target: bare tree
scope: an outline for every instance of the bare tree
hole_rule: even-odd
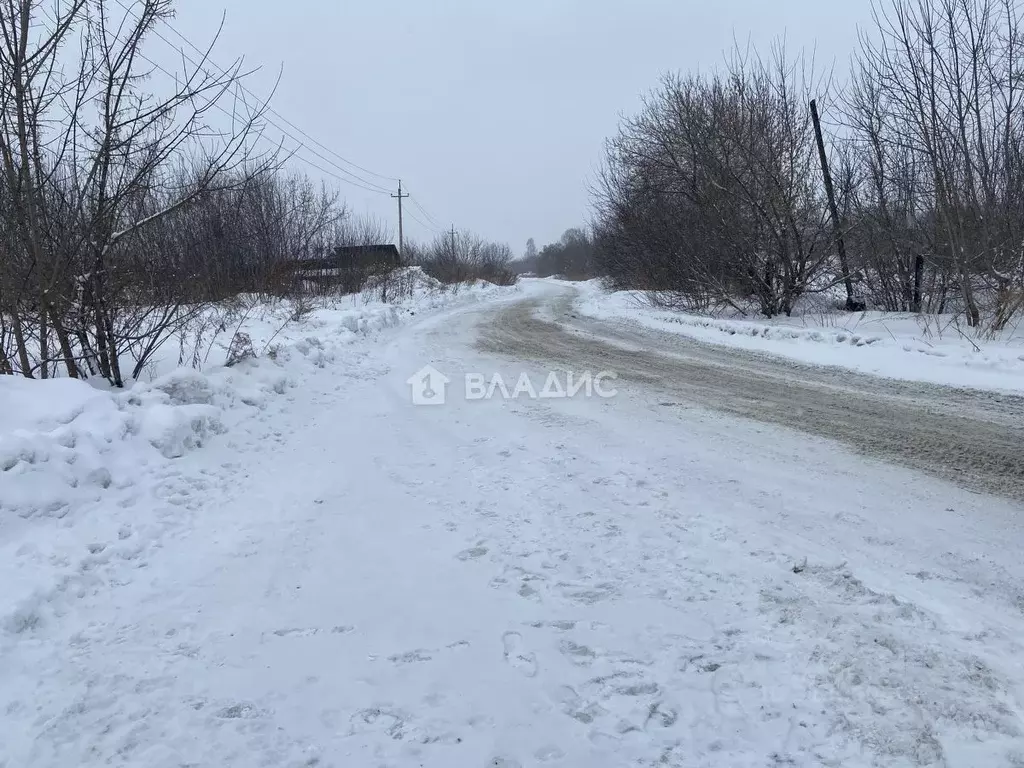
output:
[[[124,385],[121,357],[133,350],[147,357],[169,330],[181,307],[142,307],[147,296],[137,280],[154,266],[147,262],[146,232],[219,189],[273,168],[276,154],[254,155],[265,103],[247,103],[239,84],[246,74],[237,63],[225,71],[211,65],[208,51],[197,60],[185,59],[166,95],[157,96],[145,89],[150,77],[161,70],[143,54],[144,41],[172,14],[172,0],[138,0],[115,14],[106,0],[4,0],[0,20],[0,65],[4,74],[0,100],[0,156],[4,171],[5,234],[13,247],[6,258],[4,304],[21,374],[46,376],[53,361],[50,337],[55,337],[60,359],[70,376],[100,375],[116,386]],[[35,345],[26,338],[26,324],[38,330]],[[69,74],[62,68],[72,59],[78,64]],[[136,373],[145,360],[134,360]]]
[[[882,240],[900,284],[919,283],[924,261],[941,276],[942,292],[952,282],[969,325],[1000,331],[1022,304],[1024,220],[1019,203],[1024,186],[1021,161],[1024,144],[1024,124],[1021,117],[1022,64],[1021,13],[1015,0],[894,0],[890,5],[874,7],[878,36],[863,38],[857,66],[856,87],[851,105],[855,135],[863,153],[868,185],[863,194],[873,227],[882,234],[870,243],[880,281],[890,268],[876,257]]]
[[[77,30],[88,21],[88,0],[53,3],[47,16],[41,0],[3,0],[0,21],[0,160],[3,166],[5,235],[4,291],[1,312],[8,317],[18,366],[22,374],[29,377],[37,370],[46,377],[50,328],[57,334],[69,376],[79,375],[71,342],[53,291],[68,265],[49,248],[48,235],[53,223],[47,215],[47,185],[60,180],[74,134],[72,117],[84,108],[87,95],[83,84],[91,77],[88,53],[82,52],[77,70],[66,76],[60,66],[60,54]],[[38,358],[34,362],[26,327],[37,326]],[[51,127],[51,118],[56,115],[56,127]],[[5,367],[13,367],[5,354]]]
[[[602,266],[638,287],[677,294],[680,303],[735,303],[738,297],[751,296],[765,315],[788,314],[801,294],[827,289],[837,277],[826,274],[833,261],[811,117],[807,108],[810,94],[828,89],[814,74],[813,65],[801,56],[790,59],[779,45],[768,61],[737,50],[724,73],[710,77],[669,75],[646,103],[640,115],[625,122],[618,136],[609,143],[607,161],[597,191]]]
[[[874,307],[915,312],[960,312],[980,333],[999,332],[1024,306],[1024,217],[1019,202],[1024,192],[1024,132],[1021,8],[1017,0],[877,0],[874,11],[876,29],[865,34],[848,89],[835,103],[804,57],[789,58],[779,46],[767,61],[747,52],[734,54],[723,72],[709,76],[667,76],[636,116],[626,119],[608,144],[605,164],[595,189],[597,266],[619,286],[645,289],[669,303],[704,309],[727,305],[742,310],[751,300],[762,314],[789,313],[801,296],[847,281]],[[828,137],[835,168],[836,212],[830,215],[816,164],[809,100],[813,97],[838,117]],[[836,253],[839,236],[848,247],[848,265]],[[823,226],[830,218],[842,225],[832,234]]]
[[[489,242],[468,230],[447,235],[439,235],[420,257],[419,264],[430,275],[443,283],[456,285],[474,280],[482,280],[500,285],[510,285],[516,283],[517,277],[512,267],[513,253],[508,245]]]

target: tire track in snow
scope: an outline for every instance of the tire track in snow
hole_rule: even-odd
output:
[[[1024,397],[884,379],[833,369],[804,366],[768,356],[711,346],[681,336],[633,329],[626,325],[581,318],[572,311],[573,292],[567,289],[555,298],[526,300],[500,308],[484,326],[478,345],[483,350],[518,359],[529,358],[576,370],[613,370],[625,382],[665,392],[667,398],[843,442],[866,454],[910,466],[972,488],[1024,501]]]

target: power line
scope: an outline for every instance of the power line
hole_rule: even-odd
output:
[[[307,139],[342,162],[362,172],[387,181],[398,181],[397,177],[392,177],[374,172],[347,159],[323,144],[268,105],[266,111],[275,116]],[[177,37],[195,51],[217,71],[223,76],[227,74],[226,70],[216,65],[203,50],[181,33],[169,22],[163,20],[164,25]],[[154,29],[154,34],[185,57],[187,61],[198,67],[197,63],[188,57],[182,50],[166,39],[158,30]],[[253,98],[260,98],[243,84],[239,83],[240,88]],[[123,0],[117,0],[118,4],[125,10],[130,12],[131,8],[126,7]],[[373,183],[365,179],[359,179],[364,182]],[[284,131],[277,124],[273,124],[280,130]]]
[[[433,221],[435,220],[426,209],[420,204],[416,198],[414,198],[410,195],[412,203],[423,213],[425,217]]]
[[[322,155],[304,145],[293,136],[282,130],[283,136],[296,142],[298,146],[289,155],[324,174],[332,177],[341,182],[378,194],[388,194],[387,190],[377,187],[366,186],[351,179],[342,176],[335,172],[325,168],[299,154],[300,150],[308,151],[324,160]],[[139,52],[137,55],[156,69],[172,79],[176,79],[175,75],[143,54]],[[210,106],[233,119],[237,117],[217,102],[211,102]],[[267,138],[260,133],[258,137],[269,142]],[[269,123],[280,129],[275,124]]]
[[[383,194],[391,192],[372,181],[361,177],[308,146],[302,141],[272,120],[266,119],[267,123],[300,146],[334,167],[343,174],[359,182],[348,182],[356,186]],[[397,179],[373,172],[343,157],[323,144],[267,104],[263,110],[267,113],[273,115],[296,131],[318,147],[342,162],[368,174],[382,179],[398,181]],[[229,76],[227,71],[215,64],[204,51],[175,29],[170,23],[163,22],[173,33],[201,56],[203,61],[222,77]],[[200,64],[162,35],[157,28],[152,31],[160,39],[182,55],[185,60],[194,66],[201,72],[209,77],[209,72]],[[259,97],[239,81],[237,85],[242,92],[260,102]],[[143,56],[145,60],[172,78],[172,74],[147,58]],[[116,1],[130,15],[134,11],[121,0]],[[337,174],[330,174],[337,178]]]
[[[435,234],[440,234],[444,231],[439,228],[429,225],[416,216],[412,211],[406,211],[406,214],[419,224],[426,230]]]
[[[376,194],[389,194],[387,190],[377,187],[370,187],[347,178],[323,167],[299,154],[300,150],[308,151],[324,160],[322,155],[304,145],[297,139],[289,133],[282,131],[283,136],[296,142],[298,146],[294,152],[289,152],[291,156],[317,170],[340,181]],[[176,79],[175,75],[140,52],[137,55],[156,69],[172,79]],[[237,117],[217,102],[211,102],[210,106],[233,119]],[[269,121],[268,122],[281,131],[280,127]],[[261,133],[259,137],[269,141]]]
[[[410,195],[410,200],[423,215],[430,221],[431,221],[439,230],[441,226],[437,220],[418,202],[418,200]]]
[[[342,176],[328,169],[326,169],[314,162],[298,154],[298,150],[289,154],[295,159],[319,171],[325,175],[329,176],[339,181],[375,194],[387,194],[379,190],[364,186]],[[268,141],[265,137],[261,137]]]
[[[399,202],[400,251],[403,239],[402,200],[408,198],[433,226],[426,223],[409,211],[409,215],[428,231],[438,233],[442,231],[436,220],[421,204],[408,193],[403,194],[400,180],[374,172],[347,159],[323,144],[264,102],[237,79],[236,84],[242,92],[263,105],[262,111],[275,116],[325,152],[342,162],[370,175],[381,179],[399,181],[398,195],[393,194],[387,189],[342,167],[338,163],[311,147],[274,121],[264,117],[264,121],[282,133],[282,147],[286,138],[292,140],[297,146],[289,155],[324,174],[342,182],[375,194],[389,194]],[[165,21],[166,27],[200,55],[203,61],[222,77],[230,77],[228,72],[214,63],[205,52]],[[158,29],[153,29],[154,34],[177,52],[199,72],[210,78],[210,72],[161,34]],[[139,57],[174,81],[178,77],[140,52]],[[301,155],[300,151],[308,152],[334,168],[343,175],[328,169]],[[210,105],[233,120],[236,116],[214,100]],[[116,1],[130,16],[134,11],[121,0]],[[260,132],[256,139],[269,140]]]

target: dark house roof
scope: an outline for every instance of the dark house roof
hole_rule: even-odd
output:
[[[334,253],[336,257],[341,257],[348,256],[355,257],[374,254],[388,254],[398,258],[399,254],[397,247],[393,244],[378,244],[376,245],[363,245],[341,246],[335,248]]]
[[[317,270],[363,268],[381,265],[399,266],[400,262],[400,254],[396,246],[392,244],[372,244],[368,245],[338,246],[327,258],[296,259],[288,262],[288,267],[294,270]]]

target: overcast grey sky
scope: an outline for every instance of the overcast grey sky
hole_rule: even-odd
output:
[[[385,176],[400,176],[417,199],[444,228],[453,224],[509,244],[520,255],[529,236],[542,245],[588,219],[587,183],[601,159],[603,140],[615,131],[620,113],[633,111],[664,71],[707,69],[720,62],[734,37],[764,45],[784,34],[791,48],[816,48],[818,60],[843,70],[856,43],[857,25],[869,21],[869,0],[458,0],[178,0],[175,27],[201,46],[210,39],[225,11],[227,22],[214,60],[223,66],[239,55],[264,68],[249,84],[255,91],[269,90],[282,66],[283,74],[273,106],[289,120],[344,157]],[[393,199],[340,184],[352,211],[384,218],[396,229]],[[426,240],[432,233],[407,216],[407,236]]]

